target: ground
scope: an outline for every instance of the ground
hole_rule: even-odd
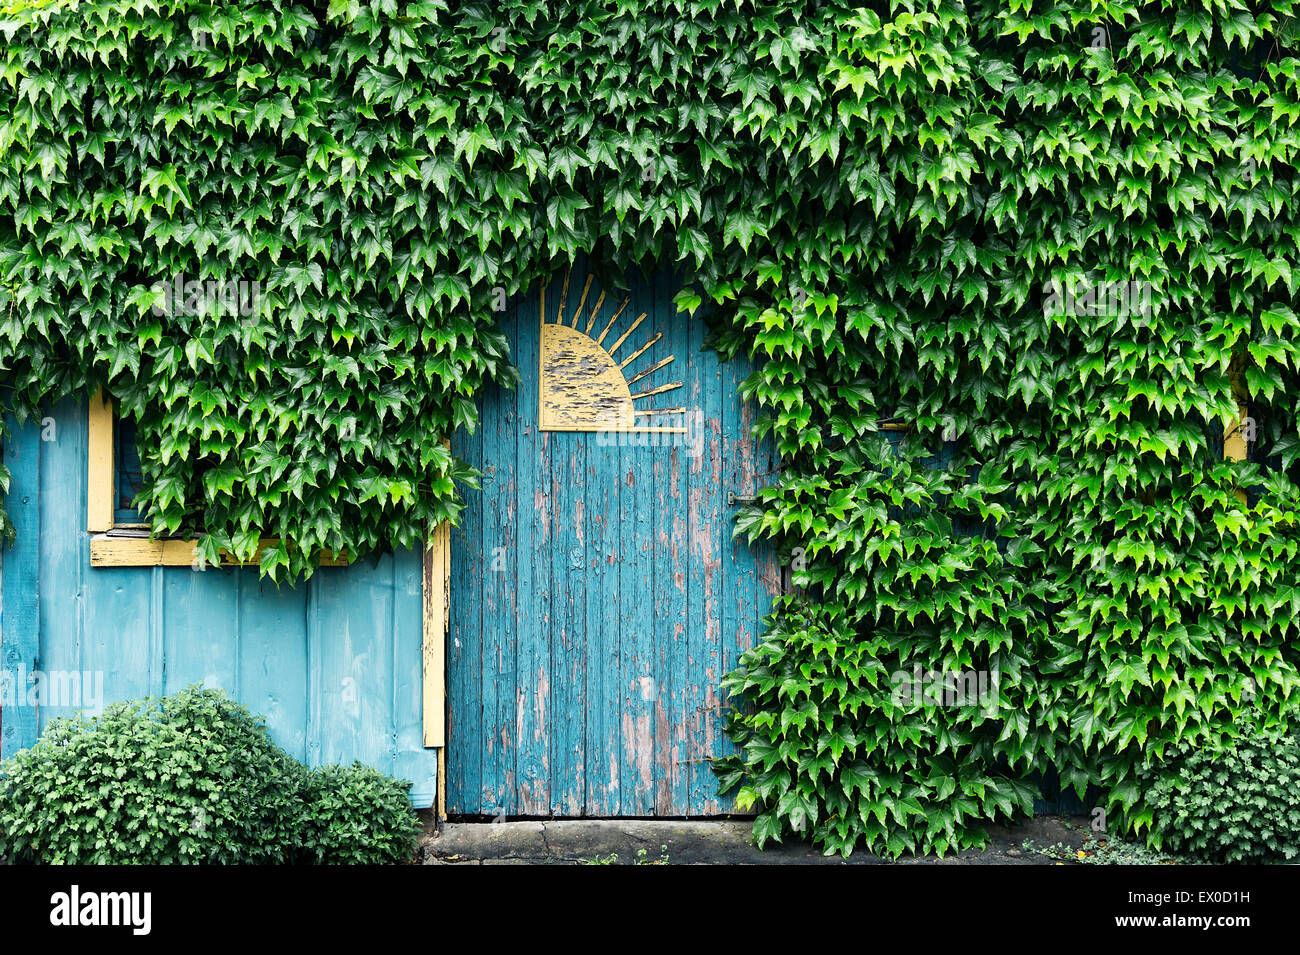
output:
[[[537,820],[494,823],[444,823],[436,833],[430,826],[421,842],[420,859],[425,864],[627,864],[862,865],[889,864],[889,860],[857,852],[847,860],[824,856],[808,844],[787,839],[786,845],[773,844],[761,852],[750,841],[751,823],[744,819],[712,821],[660,820]],[[938,859],[934,857],[903,858],[896,864],[995,865],[1055,865],[1057,860],[1023,847],[1027,839],[1042,847],[1060,844],[1076,848],[1084,845],[1087,819],[1055,816],[1040,816],[1014,827],[992,827],[990,845],[983,851],[968,851]]]

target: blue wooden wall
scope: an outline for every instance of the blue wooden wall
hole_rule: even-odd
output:
[[[734,751],[722,733],[720,680],[761,634],[761,621],[781,583],[773,556],[731,538],[737,505],[727,505],[728,491],[744,496],[775,480],[773,451],[749,437],[754,412],[736,393],[749,368],[743,361],[723,364],[703,343],[703,323],[678,314],[670,299],[680,286],[667,277],[634,285],[621,328],[644,311],[648,315],[619,358],[659,330],[665,337],[625,371],[629,377],[671,353],[676,360],[632,389],[684,381],[662,404],[700,409],[702,454],[677,445],[611,446],[594,433],[538,431],[539,303],[536,293],[511,306],[500,320],[523,380],[516,391],[490,387],[481,400],[481,427],[453,437],[453,451],[483,471],[482,494],[469,494],[461,526],[452,531],[448,701],[447,807],[449,814],[599,816],[704,815],[729,811],[732,801],[720,799],[709,759]],[[572,274],[564,315],[575,315],[585,277],[580,264]],[[555,321],[562,276],[547,288],[547,321]],[[602,316],[609,317],[624,295],[611,292]]]
[[[53,410],[53,440],[42,440],[41,424],[11,422],[3,456],[15,479],[5,502],[18,528],[19,539],[0,556],[0,663],[9,673],[67,671],[102,673],[104,702],[169,693],[193,683],[222,688],[267,720],[272,736],[293,755],[312,765],[357,760],[412,782],[412,800],[418,808],[434,804],[438,751],[422,747],[422,632],[421,555],[407,550],[349,568],[321,568],[304,584],[291,588],[260,581],[255,569],[91,568],[86,523],[87,427],[85,402],[68,400]],[[27,706],[0,711],[0,749],[6,755],[31,744],[50,719],[69,711]]]

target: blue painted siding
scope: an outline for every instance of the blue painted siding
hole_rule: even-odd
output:
[[[452,531],[447,812],[477,815],[640,816],[707,815],[731,811],[731,801],[719,799],[709,760],[732,751],[722,734],[719,684],[742,650],[754,644],[781,578],[773,556],[732,538],[736,506],[727,505],[728,491],[744,497],[774,480],[774,451],[750,438],[753,410],[738,397],[738,386],[750,370],[743,361],[724,364],[703,345],[703,323],[677,314],[671,299],[680,286],[668,276],[633,285],[628,306],[607,346],[643,311],[648,316],[617,356],[625,359],[656,331],[665,337],[625,369],[628,378],[670,354],[675,361],[633,385],[631,391],[682,381],[658,407],[681,406],[699,410],[701,454],[651,438],[645,446],[613,445],[594,432],[539,432],[540,301],[535,293],[511,305],[500,321],[523,379],[516,390],[490,387],[481,398],[481,428],[453,436],[453,451],[483,472],[482,493],[469,491],[462,525]],[[580,263],[569,285],[564,315],[575,315],[586,274]],[[547,321],[556,321],[563,275],[546,289]],[[611,317],[624,295],[610,291],[594,333]]]
[[[14,418],[5,421],[10,438],[4,457],[11,479],[7,508],[16,533],[16,540],[5,555],[5,564],[0,564],[0,573],[7,572],[13,579],[28,581],[27,585],[0,592],[0,631],[9,635],[0,645],[0,659],[4,680],[0,688],[21,686],[39,666],[39,589],[37,585],[41,507],[39,480],[39,431],[33,422],[21,430]],[[38,734],[38,713],[28,708],[7,714],[0,713],[0,753],[8,739],[31,740]]]
[[[281,587],[259,580],[255,569],[91,568],[86,523],[86,402],[68,400],[54,409],[55,440],[42,442],[38,423],[12,429],[3,455],[15,479],[6,502],[20,534],[0,565],[0,659],[6,669],[102,673],[104,702],[169,693],[195,682],[221,688],[267,720],[272,736],[293,755],[313,765],[357,760],[412,782],[412,800],[417,807],[431,807],[436,796],[437,752],[422,746],[422,651],[421,554],[406,550],[350,568],[321,568],[305,585]],[[6,755],[31,744],[48,721],[68,709],[11,707],[0,712],[0,749]]]

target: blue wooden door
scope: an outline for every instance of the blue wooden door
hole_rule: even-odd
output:
[[[772,556],[731,538],[737,501],[775,479],[771,448],[750,438],[754,409],[738,397],[738,385],[751,370],[742,362],[721,363],[715,352],[703,350],[703,323],[678,314],[671,301],[678,287],[666,278],[605,294],[577,268],[509,307],[501,319],[523,379],[516,391],[492,387],[482,398],[480,428],[454,437],[453,450],[483,472],[481,492],[469,491],[462,523],[453,533],[448,686],[449,720],[447,806],[450,814],[550,816],[706,815],[729,811],[730,800],[720,800],[709,760],[731,751],[723,735],[719,682],[754,641],[781,581]],[[577,430],[620,417],[641,431]]]

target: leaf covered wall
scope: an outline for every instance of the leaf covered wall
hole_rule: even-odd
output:
[[[428,522],[455,517],[458,466],[441,439],[472,423],[483,383],[514,377],[493,309],[586,252],[610,285],[629,268],[676,267],[695,278],[678,303],[710,315],[723,354],[746,351],[760,366],[746,385],[787,462],[780,484],[742,517],[740,532],[773,539],[790,557],[798,590],[779,607],[766,640],[730,678],[742,755],[719,770],[758,809],[760,839],[803,830],[831,851],[937,849],[979,843],[982,823],[1028,809],[1034,773],[1054,765],[1069,784],[1101,786],[1122,825],[1150,827],[1135,768],[1176,742],[1204,743],[1288,718],[1295,697],[1297,380],[1297,31],[1292,2],[1173,2],[579,2],[240,4],[11,0],[0,15],[0,371],[20,412],[101,383],[138,422],[146,506],[157,530],[200,532],[203,550],[252,554],[261,535],[282,539],[261,561],[268,575],[298,577],[328,552],[416,544]],[[991,708],[897,703],[898,673],[997,672],[999,705]],[[1250,409],[1251,462],[1224,462],[1221,439],[1237,426],[1239,399]],[[913,426],[897,443],[879,430],[889,419]]]

